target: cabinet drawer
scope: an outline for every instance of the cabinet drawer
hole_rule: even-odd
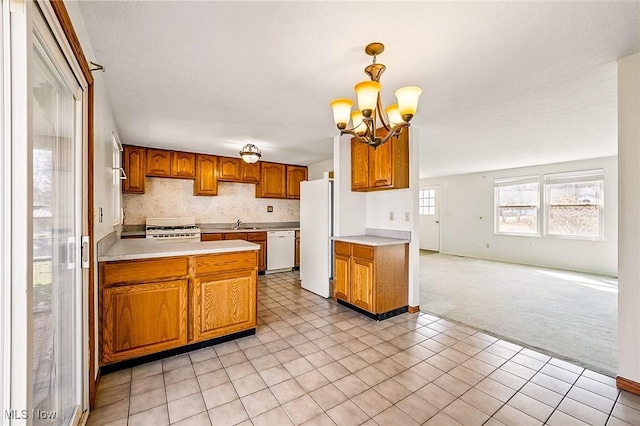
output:
[[[224,239],[227,240],[247,240],[247,233],[242,232],[239,232],[235,233],[225,233],[224,235]]]
[[[201,241],[218,241],[223,239],[223,234],[219,233],[204,233],[206,234],[201,234]]]
[[[257,251],[247,251],[245,252],[239,252],[199,256],[195,257],[195,274],[198,276],[206,274],[242,270],[257,268]]]
[[[186,258],[162,258],[162,259],[109,262],[101,264],[101,277],[100,281],[104,287],[121,283],[148,282],[154,280],[161,280],[165,279],[183,277],[187,275],[188,261]]]
[[[340,255],[346,256],[350,256],[351,254],[350,243],[348,243],[340,241],[335,241],[334,246],[335,254]]]
[[[363,259],[369,260],[373,260],[374,256],[374,248],[371,246],[362,245],[358,244],[353,244],[352,247],[353,253],[353,257]]]
[[[266,236],[266,232],[249,232],[251,233],[247,233],[247,240],[250,241],[266,241],[267,237]]]

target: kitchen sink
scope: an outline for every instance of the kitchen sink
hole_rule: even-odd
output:
[[[246,227],[242,226],[244,227],[235,227],[232,229],[237,230],[254,230],[259,229],[261,228],[255,227]]]

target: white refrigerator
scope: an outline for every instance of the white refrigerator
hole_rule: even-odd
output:
[[[333,213],[332,192],[333,181],[327,177],[317,180],[300,182],[300,278],[302,287],[325,298],[330,297],[330,281],[332,277],[333,262],[331,237],[333,233]]]

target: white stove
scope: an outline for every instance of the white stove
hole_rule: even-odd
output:
[[[195,217],[187,218],[146,218],[146,238],[158,241],[200,241],[201,230],[195,223]]]

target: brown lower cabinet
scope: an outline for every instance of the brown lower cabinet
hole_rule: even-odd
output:
[[[256,327],[257,282],[257,250],[237,252],[152,259],[103,262],[99,264],[100,284],[100,331],[101,365],[122,361],[249,329]]]
[[[200,276],[194,279],[191,291],[192,322],[193,328],[193,341],[200,341],[244,330],[255,326],[256,310],[256,271],[252,270]]]
[[[408,306],[408,244],[400,244],[385,246],[371,246],[340,241],[336,241],[334,247],[334,298],[359,309],[371,317],[380,320],[404,312]]]

